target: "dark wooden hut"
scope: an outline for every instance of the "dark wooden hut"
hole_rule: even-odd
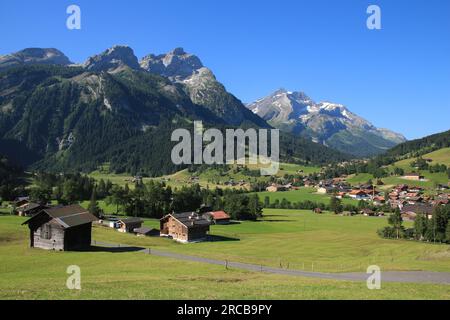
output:
[[[44,209],[22,224],[28,226],[30,230],[30,247],[39,248],[50,250],[65,251],[88,249],[91,245],[91,233],[92,223],[98,219],[85,209],[78,205],[68,206],[48,209]]]

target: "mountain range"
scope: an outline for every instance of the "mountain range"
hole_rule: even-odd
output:
[[[0,57],[0,152],[36,170],[89,172],[108,162],[111,171],[157,175],[169,173],[181,169],[170,161],[171,146],[170,135],[173,130],[181,127],[192,128],[192,120],[201,120],[207,125],[221,128],[237,127],[272,128],[266,121],[249,110],[218,81],[211,70],[203,66],[199,58],[178,48],[164,55],[148,55],[139,61],[129,46],[115,46],[76,65],[57,49],[26,49],[20,52]],[[348,159],[349,156],[308,140],[287,133],[281,136],[281,156],[283,160],[317,164]]]
[[[386,129],[379,129],[368,121],[350,111],[344,105],[328,102],[316,102],[302,92],[292,92],[281,89],[266,97],[247,105],[247,108],[265,120],[271,125],[284,131],[293,133],[300,136],[311,139],[313,141],[350,154],[361,157],[371,156],[382,153],[395,146],[406,141],[405,136]]]

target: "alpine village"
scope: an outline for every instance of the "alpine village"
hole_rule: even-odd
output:
[[[450,272],[450,131],[410,141],[398,133],[376,127],[338,103],[316,102],[304,93],[279,89],[269,96],[245,105],[224,87],[198,57],[179,48],[164,54],[150,54],[139,60],[129,46],[114,46],[80,64],[74,64],[60,50],[32,48],[0,57],[0,257],[16,257],[3,271],[21,270],[13,280],[0,280],[3,298],[20,293],[25,298],[39,297],[26,280],[26,268],[42,275],[46,265],[62,265],[72,258],[86,267],[88,297],[117,297],[115,290],[129,293],[131,297],[167,298],[165,287],[175,288],[175,283],[185,288],[195,284],[203,297],[260,297],[255,292],[264,292],[266,298],[299,298],[294,287],[306,284],[302,278],[245,271],[230,267],[231,262],[253,264],[261,267],[332,273],[365,272],[368,265],[375,264],[388,271],[415,271]],[[171,160],[171,134],[175,129],[182,128],[192,131],[192,121],[202,121],[206,128],[280,129],[280,169],[275,176],[261,176],[259,166],[250,164],[204,165],[176,165]],[[224,267],[158,256],[156,251],[224,261]],[[387,284],[386,295],[415,296],[417,290],[404,284]],[[448,297],[448,287],[421,283],[424,292]],[[147,281],[154,291],[137,296],[131,275],[136,275],[136,284]],[[112,285],[98,280],[108,274],[122,280]],[[309,279],[318,289],[332,280]],[[354,295],[375,295],[354,287]],[[212,291],[216,284],[223,286],[223,294]],[[330,284],[337,291],[347,282]],[[326,293],[314,292],[309,297],[326,297]],[[180,298],[195,297],[187,293],[174,296]],[[55,297],[51,292],[51,284],[44,297]],[[284,287],[280,292],[261,289]],[[71,292],[60,294],[71,299]]]

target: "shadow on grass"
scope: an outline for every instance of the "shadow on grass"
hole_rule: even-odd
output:
[[[80,250],[79,252],[99,252],[116,253],[120,253],[137,252],[145,250],[145,248],[139,247],[130,246],[118,247],[108,247],[96,246],[92,246],[88,249],[84,250]]]
[[[276,223],[279,222],[294,222],[297,220],[288,220],[272,219],[265,219],[260,221],[263,222]]]
[[[238,225],[242,223],[239,221],[231,221],[225,224],[216,224],[221,226],[234,225]]]
[[[281,217],[289,217],[289,215],[275,215],[265,214],[264,213],[263,218],[272,217],[278,217],[276,218]]]
[[[207,240],[207,241],[212,242],[223,242],[236,241],[240,241],[240,239],[236,238],[227,237],[223,236],[213,235],[208,235]]]

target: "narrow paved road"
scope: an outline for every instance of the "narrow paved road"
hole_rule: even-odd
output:
[[[228,262],[220,260],[199,257],[151,249],[145,248],[139,248],[131,246],[98,242],[92,242],[95,247],[116,248],[120,248],[123,253],[128,248],[132,251],[137,251],[153,255],[187,261],[203,263],[218,265],[258,272],[262,272],[281,275],[299,276],[303,277],[325,279],[335,280],[358,281],[366,282],[369,275],[365,273],[329,273],[311,272],[267,267],[259,265],[234,262]],[[383,282],[419,283],[445,284],[450,285],[450,273],[441,272],[413,271],[382,271],[381,276]]]

